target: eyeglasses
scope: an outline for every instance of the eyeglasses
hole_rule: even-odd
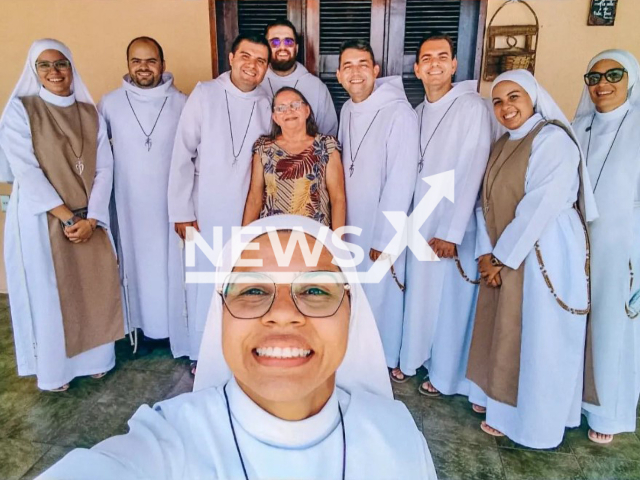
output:
[[[71,68],[71,62],[68,60],[58,60],[54,62],[44,61],[36,62],[36,66],[37,70],[44,72],[49,72],[53,68],[59,71],[67,70]]]
[[[314,318],[323,318],[332,316],[337,312],[342,303],[346,292],[350,291],[350,286],[341,272],[327,271],[313,271],[302,273],[294,278],[290,284],[290,295],[298,311],[304,316]],[[264,316],[271,310],[276,298],[276,283],[269,275],[257,272],[233,272],[227,278],[218,292],[221,296],[224,304],[232,316],[239,319],[256,319]]]
[[[274,107],[274,112],[279,113],[286,113],[290,111],[290,110],[297,111],[301,109],[304,104],[305,106],[305,102],[301,101],[295,101],[288,104],[281,104]]]
[[[280,47],[282,45],[289,48],[294,46],[296,42],[294,38],[293,38],[288,37],[283,39],[277,38],[273,38],[269,40],[271,47],[276,48]]]
[[[620,82],[623,78],[625,73],[627,73],[627,70],[623,68],[613,68],[603,73],[597,72],[590,72],[584,75],[584,79],[587,86],[594,86],[600,83],[603,76],[610,83],[616,83]]]

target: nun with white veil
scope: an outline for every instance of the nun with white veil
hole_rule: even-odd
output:
[[[435,470],[424,438],[406,407],[393,399],[380,337],[346,245],[325,226],[306,217],[284,215],[258,219],[232,238],[222,251],[215,279],[217,284],[203,336],[194,391],[157,404],[152,408],[143,405],[129,422],[130,433],[103,441],[90,450],[76,449],[46,473],[43,478],[131,479],[135,478],[334,479],[436,479]]]
[[[19,375],[36,375],[39,389],[64,392],[73,378],[86,375],[100,378],[115,365],[114,341],[123,336],[124,332],[117,264],[108,229],[109,221],[108,209],[112,187],[113,161],[105,124],[99,116],[94,103],[76,68],[69,48],[55,40],[46,39],[33,42],[22,74],[0,119],[0,172],[2,182],[14,182],[7,213],[4,253]]]
[[[483,183],[478,245],[479,269],[484,280],[480,288],[467,375],[486,395],[486,420],[481,423],[482,430],[491,435],[504,436],[529,448],[554,448],[562,442],[565,428],[579,426],[584,385],[584,398],[597,402],[591,369],[587,316],[589,306],[588,237],[583,219],[593,220],[597,215],[584,161],[568,121],[551,97],[527,70],[515,70],[499,75],[492,87],[493,114],[508,131],[493,147]]]
[[[593,295],[591,317],[593,335],[595,380],[601,405],[585,403],[582,408],[589,425],[589,438],[596,443],[610,443],[614,434],[636,431],[636,408],[640,394],[640,284],[637,273],[640,269],[640,107],[640,67],[636,58],[628,52],[620,50],[607,50],[594,57],[588,64],[584,89],[573,125],[585,155],[600,217],[590,224],[592,284]]]

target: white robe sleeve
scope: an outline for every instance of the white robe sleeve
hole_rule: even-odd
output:
[[[568,192],[578,181],[579,152],[576,146],[563,130],[558,127],[546,126],[539,134],[544,135],[549,128],[555,130],[534,141],[534,149],[530,158],[525,183],[525,195],[516,208],[515,217],[502,233],[493,250],[493,255],[510,268],[517,269],[531,251],[549,223],[554,220],[567,205],[568,199]]]
[[[199,83],[188,98],[184,107],[178,124],[171,163],[168,191],[168,198],[169,220],[174,223],[189,222],[196,220],[195,209],[192,196],[195,184],[196,167],[195,162],[201,141],[203,118],[202,106],[205,102],[203,86]],[[216,132],[211,132],[214,136]]]
[[[435,237],[458,245],[462,243],[469,220],[474,211],[478,193],[484,174],[491,147],[491,127],[489,114],[483,103],[477,103],[466,111],[462,120],[464,130],[466,134],[462,145],[450,145],[449,147],[458,150],[458,159],[455,170],[455,203],[447,202],[448,211],[443,214],[436,230]]]
[[[88,218],[94,218],[103,226],[109,226],[109,206],[111,195],[113,180],[113,156],[107,132],[106,124],[102,116],[99,114],[99,124],[96,167],[96,171],[92,188],[88,204]]]
[[[21,199],[26,210],[33,215],[39,215],[64,204],[62,200],[43,172],[35,155],[28,115],[24,106],[19,98],[14,98],[9,104],[4,124],[0,133],[0,142],[4,151],[16,182],[19,184]]]
[[[161,409],[157,407],[153,409],[146,405],[142,405],[128,422],[130,430],[127,434],[111,437],[99,443],[90,449],[79,448],[72,451],[38,478],[50,480],[56,479],[77,480],[92,478],[96,480],[173,479],[184,478],[185,464],[185,448],[177,431],[166,420]]]
[[[417,117],[414,111],[408,107],[401,107],[396,113],[386,145],[386,157],[385,172],[386,181],[381,193],[376,215],[375,228],[371,248],[382,252],[397,232],[384,213],[393,211],[408,212],[414,192],[418,166],[419,132]],[[378,152],[368,152],[373,155]]]
[[[476,236],[475,259],[479,259],[481,256],[492,253],[492,244],[486,228],[486,223],[483,211],[481,200],[478,200],[475,210],[476,220]]]
[[[316,114],[317,116],[316,121],[320,132],[326,135],[336,136],[338,131],[338,120],[337,115],[333,101],[328,89],[324,84],[321,84],[322,88],[321,89],[319,101],[319,110]]]

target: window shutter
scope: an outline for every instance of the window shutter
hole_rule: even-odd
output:
[[[287,17],[287,0],[240,0],[238,3],[238,28],[239,32],[253,34],[262,35],[267,24],[277,19]]]
[[[454,42],[454,48],[457,49],[461,7],[461,0],[406,0],[406,14],[405,27],[404,50],[405,57],[403,73],[403,81],[408,99],[414,107],[424,100],[424,89],[421,81],[414,76],[413,65],[415,61],[415,53],[421,38],[426,33],[432,31],[440,31],[451,36]]]
[[[340,46],[345,40],[358,39],[369,40],[371,32],[371,12],[372,4],[371,0],[353,0],[349,1],[337,0],[320,0],[320,40],[319,44],[320,58],[319,76],[327,86],[330,92],[339,115],[342,106],[350,97],[336,79],[335,72],[338,66],[338,59]]]

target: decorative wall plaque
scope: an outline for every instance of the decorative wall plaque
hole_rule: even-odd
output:
[[[614,26],[618,0],[591,0],[591,5],[589,13],[588,24],[590,26]]]

